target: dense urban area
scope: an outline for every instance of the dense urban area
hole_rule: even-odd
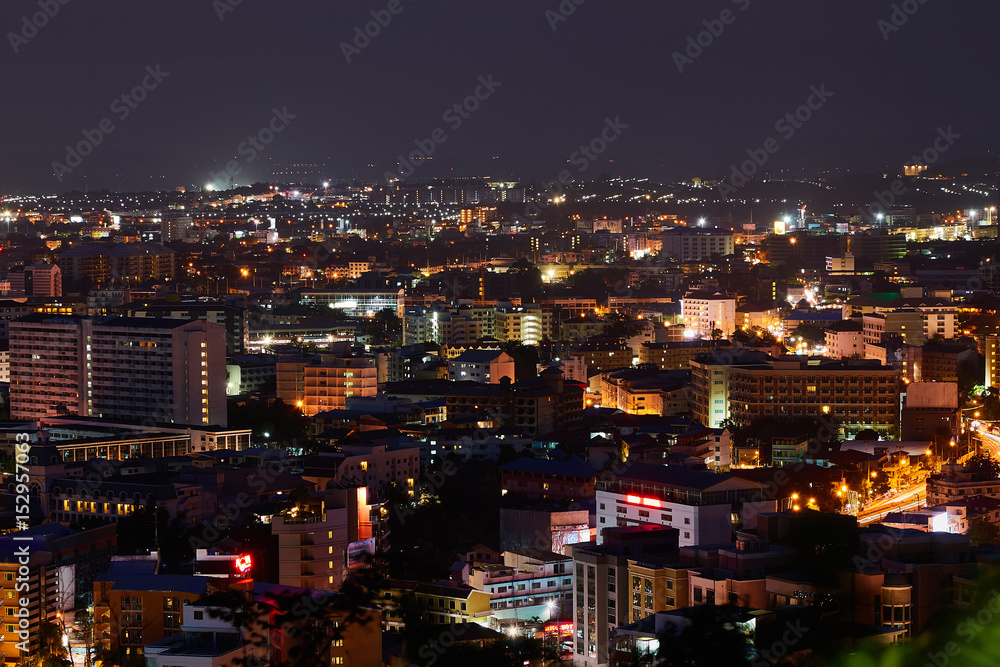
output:
[[[329,182],[315,165],[291,165],[296,178],[244,186],[223,182],[150,192],[72,191],[60,195],[6,196],[0,206],[0,486],[3,665],[179,667],[322,665],[369,667],[536,665],[783,665],[968,664],[997,658],[994,613],[1000,612],[1000,285],[996,160],[965,157],[931,166],[913,162],[884,173],[748,179],[733,196],[730,179],[662,183],[606,175],[527,182],[480,177],[352,182]]]

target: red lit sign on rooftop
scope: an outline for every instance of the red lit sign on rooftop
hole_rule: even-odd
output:
[[[235,561],[235,566],[237,570],[240,574],[246,574],[250,569],[252,565],[252,559],[250,555],[240,555]]]
[[[625,500],[631,504],[659,508],[663,506],[660,500],[653,498],[647,498],[634,495],[628,495]]]

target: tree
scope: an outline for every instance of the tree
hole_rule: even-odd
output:
[[[604,317],[607,324],[604,332],[606,336],[628,339],[638,335],[643,331],[643,324],[632,319],[627,314],[621,313],[610,313]]]
[[[981,517],[978,517],[970,520],[969,524],[968,535],[972,546],[977,546],[981,544],[996,544],[1000,543],[1000,527],[988,521]]]
[[[513,263],[508,271],[514,278],[516,288],[522,299],[522,303],[532,303],[542,296],[543,290],[543,285],[541,272],[536,266],[526,259],[522,258]]]
[[[982,453],[977,453],[968,459],[965,466],[986,469],[995,478],[1000,478],[1000,462],[986,454]]]
[[[68,658],[68,653],[62,642],[63,629],[58,625],[48,621],[42,621],[39,627],[38,633],[39,651],[38,656],[43,667],[63,667],[72,664]]]
[[[683,627],[671,626],[659,636],[658,665],[665,667],[707,667],[718,665],[729,667],[748,667],[751,643],[748,637],[736,624],[736,608],[708,604],[689,608],[686,615],[689,624]]]

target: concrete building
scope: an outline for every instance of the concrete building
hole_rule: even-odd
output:
[[[689,340],[691,341],[683,341],[644,343],[639,346],[638,353],[638,364],[655,364],[660,370],[679,369],[687,370],[690,366],[690,360],[700,355],[710,354],[717,350],[729,348],[733,345],[727,341]]]
[[[948,462],[942,465],[940,473],[930,475],[927,481],[927,506],[931,507],[939,505],[944,505],[976,496],[984,496],[1000,500],[1000,480],[990,475],[988,470],[973,468],[967,468],[960,464]]]
[[[498,307],[494,316],[494,337],[503,342],[520,342],[526,345],[538,345],[544,339],[552,339],[552,317],[550,312],[544,310],[538,305]]]
[[[70,611],[87,598],[93,587],[95,577],[107,572],[116,549],[116,532],[114,526],[103,526],[83,531],[75,530],[53,523],[46,523],[0,536],[0,617],[0,664],[6,667],[22,664],[23,657],[37,654],[39,647],[39,628],[42,621],[56,622],[59,614]],[[27,599],[26,628],[20,626],[20,599]],[[23,654],[16,645],[27,639],[29,650]],[[27,630],[26,637],[20,637],[18,632]]]
[[[609,654],[615,628],[629,622],[631,589],[629,578],[629,559],[651,554],[677,554],[678,534],[676,529],[659,526],[637,526],[632,527],[609,528],[604,531],[602,541],[572,546],[574,588],[573,609],[574,631],[573,664],[588,667],[601,667],[609,664]]]
[[[213,578],[190,575],[160,575],[149,573],[130,574],[124,567],[115,566],[110,574],[94,582],[93,594],[95,642],[115,656],[121,665],[143,660],[144,646],[156,643],[182,632],[182,626],[194,619],[184,617],[184,600],[194,600],[208,593]]]
[[[132,318],[88,318],[34,314],[10,324],[11,392],[11,416],[16,419],[34,419],[61,414],[103,417],[112,419],[226,425],[225,328],[202,321],[163,320]]]
[[[596,489],[598,534],[603,529],[611,527],[649,525],[674,527],[679,531],[678,538],[680,546],[731,541],[733,526],[733,514],[741,503],[753,501],[760,497],[761,484],[723,473],[646,463],[631,463],[623,473],[610,479],[597,481]],[[774,511],[777,500],[761,501],[764,511]]]
[[[201,320],[224,326],[226,330],[226,352],[228,356],[241,355],[245,353],[249,333],[246,309],[221,303],[199,302],[178,303],[174,302],[154,302],[137,305],[130,305],[126,310],[128,317],[144,318],[194,320]]]
[[[503,551],[503,565],[465,563],[460,568],[460,576],[463,583],[490,594],[491,626],[498,627],[536,616],[545,621],[570,617],[573,597],[571,556],[538,549],[528,549]]]
[[[345,409],[347,399],[353,397],[374,397],[377,393],[377,370],[373,356],[349,356],[345,350],[333,354],[322,354],[310,360],[279,361],[276,365],[277,396],[286,403],[299,407],[305,415],[309,416],[335,409]]]
[[[457,357],[448,361],[449,379],[461,381],[466,380],[489,384],[499,384],[504,377],[514,382],[515,378],[514,358],[501,350],[467,350]]]
[[[827,326],[825,332],[825,342],[827,350],[826,356],[836,359],[853,358],[864,358],[864,330],[862,324],[851,320],[844,320]]]
[[[733,334],[736,329],[736,299],[725,294],[704,290],[700,290],[687,293],[681,301],[681,317],[684,324],[691,336],[699,338],[710,338],[715,330],[721,331],[721,338],[727,338]]]
[[[135,284],[151,280],[162,280],[173,279],[175,275],[175,253],[162,245],[151,243],[127,243],[108,245],[93,243],[85,243],[72,246],[60,254],[56,261],[64,276],[76,281],[88,278],[93,285],[103,286],[112,281]]]
[[[56,265],[52,265],[39,262],[35,264],[25,266],[22,271],[8,273],[11,296],[27,296],[58,297],[62,296],[62,274],[60,268]]]
[[[893,340],[912,345],[924,345],[924,314],[914,310],[899,310],[894,312],[880,313],[875,313],[863,316],[863,336],[865,345],[879,345]]]
[[[848,360],[836,361],[824,358],[786,357],[775,359],[761,356],[745,355],[727,359],[703,357],[691,362],[695,418],[710,427],[718,427],[723,420],[730,418],[742,425],[748,425],[760,417],[781,420],[829,415],[838,421],[842,434],[852,435],[863,429],[875,429],[890,439],[898,435],[900,396],[899,371],[870,360]]]
[[[385,309],[389,309],[398,315],[402,315],[399,307],[402,302],[403,290],[390,289],[378,290],[315,290],[309,289],[303,291],[300,297],[300,303],[304,305],[314,305],[342,310],[349,317],[358,317],[371,316]]]
[[[32,312],[26,298],[18,299],[4,299],[0,300],[0,337],[5,339],[9,337],[9,323]]]
[[[698,261],[709,258],[713,255],[725,256],[735,254],[735,236],[731,231],[715,228],[687,227],[674,227],[663,232],[662,253],[664,257],[674,259],[679,262],[687,262]]]

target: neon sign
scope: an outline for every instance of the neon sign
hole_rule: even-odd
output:
[[[566,632],[571,632],[573,629],[573,623],[563,623],[559,624],[549,624],[544,627],[544,631],[546,633],[559,631]]]
[[[235,566],[237,570],[240,574],[246,574],[250,569],[252,565],[252,559],[250,555],[240,555],[235,561]]]
[[[626,500],[629,504],[640,505],[650,507],[661,508],[662,504],[660,500],[653,498],[647,498],[634,495],[627,495]]]

